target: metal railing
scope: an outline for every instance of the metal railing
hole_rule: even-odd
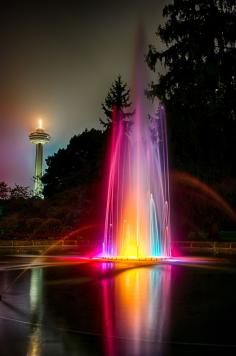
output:
[[[211,241],[175,241],[177,242],[172,242],[172,248],[176,248],[178,250],[190,252],[210,252],[214,254],[224,253],[229,254],[236,254],[236,242],[231,242]]]
[[[202,253],[210,253],[215,255],[220,253],[225,254],[236,254],[236,242],[207,241],[172,241],[172,247],[173,251],[175,250],[188,253],[193,253],[197,252]],[[39,239],[35,240],[0,240],[0,249],[15,248],[47,248],[51,246],[53,248],[63,248],[87,246],[90,244],[90,241],[86,239],[72,240],[54,240]]]
[[[78,240],[51,240],[42,239],[38,240],[0,240],[0,248],[5,247],[31,247],[52,246],[54,245],[59,247],[62,246],[78,246],[86,244],[89,244],[89,240],[84,239]]]

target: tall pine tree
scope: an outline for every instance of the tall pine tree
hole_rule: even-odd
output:
[[[102,109],[105,115],[105,119],[100,119],[100,122],[103,126],[106,129],[110,127],[112,122],[113,112],[114,110],[122,115],[116,115],[116,117],[120,117],[124,118],[128,120],[132,116],[133,112],[129,111],[129,109],[132,105],[130,99],[130,90],[125,82],[123,82],[121,76],[119,75],[112,85],[108,92],[103,104],[102,105]]]
[[[150,46],[147,61],[150,68],[155,71],[159,62],[164,68],[164,74],[158,74],[159,81],[151,84],[148,94],[152,97],[157,96],[165,103],[168,110],[170,119],[172,148],[174,152],[177,165],[182,167],[187,166],[193,173],[201,175],[198,171],[206,171],[210,174],[216,175],[225,174],[232,174],[233,166],[230,158],[230,152],[235,145],[236,125],[236,28],[236,13],[235,0],[174,0],[172,4],[165,6],[162,14],[166,20],[164,25],[158,27],[157,34],[165,45],[165,50],[157,51],[154,46]]]

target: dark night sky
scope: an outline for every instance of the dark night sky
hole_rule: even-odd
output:
[[[38,116],[44,117],[44,126],[50,133],[52,137],[51,143],[46,147],[46,155],[51,154],[61,147],[66,145],[70,137],[86,128],[99,127],[98,119],[101,114],[101,104],[112,82],[119,73],[131,86],[131,80],[133,73],[135,40],[138,27],[141,22],[145,30],[147,42],[160,46],[155,32],[162,19],[162,10],[167,0],[127,1],[67,1],[60,5],[58,1],[49,1],[13,2],[2,2],[0,6],[0,128],[1,132],[0,151],[0,180],[4,180],[10,184],[32,185],[33,181],[34,161],[34,148],[28,140],[28,132],[36,126]]]

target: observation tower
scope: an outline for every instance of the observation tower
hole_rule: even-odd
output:
[[[42,199],[44,198],[43,193],[43,185],[41,180],[43,173],[43,145],[49,142],[51,138],[49,134],[44,131],[42,127],[42,121],[43,120],[39,119],[39,126],[34,132],[30,133],[29,138],[31,142],[32,143],[36,145],[35,165],[34,184],[33,195],[37,197]]]

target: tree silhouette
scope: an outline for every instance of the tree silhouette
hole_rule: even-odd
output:
[[[127,86],[127,83],[123,82],[121,77],[119,74],[117,78],[113,83],[111,87],[108,92],[103,104],[102,105],[102,109],[105,115],[105,119],[100,119],[100,122],[103,126],[106,129],[110,128],[112,121],[114,110],[119,114],[114,116],[117,118],[121,117],[128,120],[132,115],[134,113],[127,110],[131,107],[130,94],[130,90]]]
[[[166,6],[163,10],[163,15],[166,20],[165,24],[158,28],[157,34],[165,45],[165,50],[157,51],[154,46],[150,46],[147,58],[147,62],[150,68],[155,71],[158,63],[166,68],[164,74],[159,74],[159,82],[151,83],[148,93],[150,97],[158,96],[166,105],[169,115],[172,149],[178,166],[184,167],[188,166],[193,173],[198,174],[198,170],[210,172],[209,163],[213,167],[215,175],[236,173],[230,160],[231,151],[235,146],[236,124],[236,50],[235,46],[236,36],[236,21],[235,2],[231,0],[176,0],[171,4]]]
[[[100,130],[91,129],[90,131],[86,130],[80,134],[72,137],[67,147],[63,149],[59,149],[53,156],[49,156],[46,161],[47,163],[47,168],[42,180],[44,184],[44,191],[45,197],[50,197],[56,193],[64,191],[70,188],[89,183],[94,180],[98,179],[100,177],[105,143],[104,134]]]
[[[1,181],[0,184],[0,200],[5,200],[9,199],[10,193],[10,188],[5,182]]]
[[[18,200],[19,199],[27,200],[27,199],[31,198],[32,194],[29,188],[29,187],[22,186],[17,184],[16,183],[14,187],[10,189],[10,199]]]

